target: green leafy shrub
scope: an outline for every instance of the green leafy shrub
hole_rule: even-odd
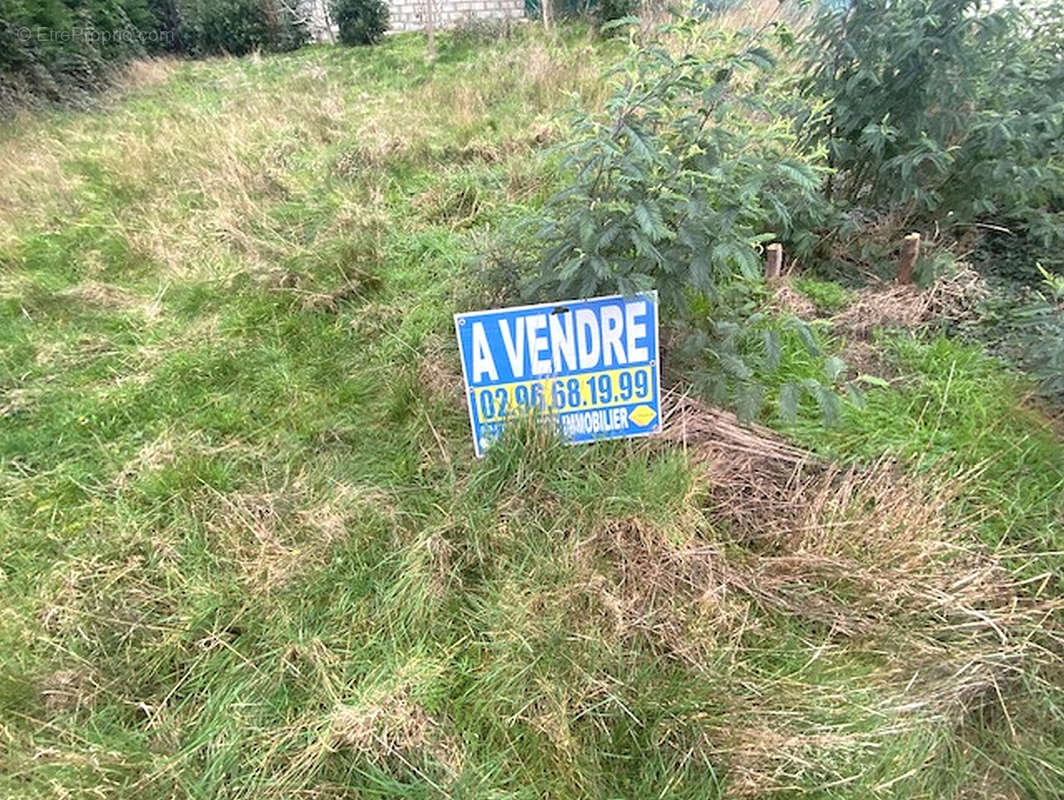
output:
[[[514,37],[523,26],[515,20],[507,18],[486,18],[470,15],[458,20],[451,30],[450,42],[452,49],[460,50],[464,48],[485,46]]]
[[[332,7],[333,20],[338,24],[340,41],[347,45],[368,45],[378,43],[389,27],[389,9],[384,0],[333,0]]]
[[[980,235],[972,249],[971,260],[981,273],[992,279],[999,279],[1007,283],[1031,286],[1036,285],[1043,279],[1037,265],[1042,264],[1064,271],[1064,260],[1057,249],[1051,249],[1027,235],[1012,232],[1006,229],[980,230]]]
[[[306,42],[307,32],[304,24],[287,5],[279,0],[177,0],[178,34],[183,51],[195,56],[218,54],[242,55],[255,50],[283,51],[295,49]]]
[[[593,18],[601,25],[638,14],[640,6],[639,0],[601,0],[593,9]]]
[[[1064,240],[1064,61],[1061,57],[1064,11],[1059,3],[1028,13],[1013,3],[988,5],[975,0],[858,0],[842,7],[824,7],[812,27],[807,90],[828,103],[824,114],[807,113],[800,125],[804,140],[812,146],[827,146],[831,165],[836,171],[827,184],[830,197],[848,207],[889,209],[900,227],[921,220],[961,233],[980,219],[1010,226],[1044,243]]]
[[[179,0],[146,0],[150,17],[149,27],[151,32],[148,37],[150,43],[148,49],[150,53],[182,52],[182,46],[178,35],[180,24]]]
[[[683,344],[674,353],[703,393],[718,402],[733,402],[746,417],[760,410],[762,393],[756,375],[779,365],[781,322],[759,312],[765,298],[761,246],[772,239],[785,242],[792,253],[807,252],[827,210],[818,193],[824,174],[816,159],[801,156],[787,117],[770,40],[717,32],[693,23],[667,28],[665,41],[636,48],[613,72],[619,82],[602,115],[575,108],[570,114],[572,137],[564,148],[563,168],[568,183],[532,222],[536,230],[529,254],[537,264],[520,288],[530,298],[569,298],[657,289]],[[818,353],[814,338],[806,330],[803,340]],[[793,319],[785,325],[803,327]]]
[[[962,325],[957,332],[963,337],[981,342],[993,354],[1028,373],[1036,380],[1039,393],[1059,404],[1064,402],[1064,275],[1051,274],[1039,265],[1042,280],[1038,286],[1016,288],[1008,284],[997,284],[983,303],[977,318]]]

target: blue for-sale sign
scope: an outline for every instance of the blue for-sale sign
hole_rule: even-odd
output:
[[[652,434],[660,430],[660,408],[657,292],[647,292],[628,297],[619,296],[456,314],[455,320],[476,454],[480,457],[501,432],[506,421],[535,412],[554,422],[563,438],[573,443]]]

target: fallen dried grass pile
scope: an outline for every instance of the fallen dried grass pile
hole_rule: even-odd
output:
[[[1063,600],[1050,592],[1053,575],[1020,578],[1012,566],[1020,555],[982,547],[971,530],[975,520],[958,514],[958,501],[975,474],[925,481],[904,477],[888,460],[863,468],[817,462],[764,429],[740,426],[731,415],[702,408],[687,398],[674,398],[665,437],[685,443],[702,470],[703,512],[676,530],[661,530],[634,518],[616,521],[580,547],[580,556],[589,567],[583,590],[613,619],[615,635],[643,640],[667,656],[719,679],[722,660],[733,665],[724,680],[734,683],[724,723],[698,727],[705,752],[728,755],[739,793],[757,794],[782,789],[830,762],[836,771],[823,780],[851,780],[855,776],[837,771],[842,763],[859,772],[862,750],[883,746],[900,730],[939,725],[957,726],[974,713],[990,709],[1012,725],[1009,701],[1064,669]],[[811,642],[812,660],[831,662],[836,654],[862,652],[870,666],[854,683],[826,686],[813,677],[765,693],[763,684],[743,682],[743,651],[777,642],[780,630],[793,630]],[[835,727],[824,720],[840,707],[861,709],[869,725],[860,731]]]
[[[813,458],[811,453],[789,444],[778,434],[760,425],[740,423],[734,413],[711,408],[679,390],[672,390],[663,396],[663,428],[661,440],[669,444],[698,448],[713,447],[754,458],[768,459],[775,462],[794,465],[809,461]]]
[[[932,318],[948,322],[955,323],[971,319],[977,313],[979,305],[989,297],[990,291],[984,278],[968,264],[959,263],[951,274],[943,275],[930,286],[925,293],[927,297],[927,309]]]
[[[411,699],[408,687],[400,687],[393,691],[383,692],[354,706],[339,706],[331,718],[326,740],[328,748],[333,751],[345,748],[378,762],[385,763],[394,758],[406,765],[427,756],[453,777],[460,767],[459,745],[443,733],[439,722],[429,715],[421,705]]]
[[[430,334],[421,345],[417,371],[419,384],[428,396],[447,398],[455,408],[466,409],[466,401],[460,363],[452,344],[440,336]]]
[[[856,292],[854,301],[830,319],[836,329],[856,337],[868,337],[875,328],[897,328],[912,329],[927,321],[929,309],[928,295],[913,285],[884,284],[880,286],[866,287]]]
[[[787,278],[774,284],[769,305],[771,309],[777,313],[792,314],[803,319],[811,319],[817,316],[817,306],[811,300],[792,286]]]
[[[924,290],[916,286],[891,283],[873,284],[854,291],[852,302],[829,318],[836,331],[858,340],[866,338],[877,328],[913,329],[921,326],[947,323],[954,324],[972,319],[977,315],[980,304],[989,296],[989,290],[983,277],[969,265],[961,263],[949,274],[942,276]],[[790,284],[787,279],[774,284],[770,305],[776,312],[792,314],[803,319],[812,319],[818,316],[816,304]]]
[[[161,312],[160,298],[148,299],[139,297],[123,288],[90,280],[57,293],[57,297],[78,302],[86,306],[102,311],[139,313],[149,320],[155,319]]]
[[[959,264],[954,272],[940,277],[924,291],[913,285],[884,284],[866,287],[857,291],[855,300],[830,319],[836,329],[852,336],[867,337],[875,328],[894,328],[913,329],[923,325],[946,322],[954,323],[971,318],[976,313],[979,303],[987,297],[988,292],[985,282],[977,272],[966,264]]]

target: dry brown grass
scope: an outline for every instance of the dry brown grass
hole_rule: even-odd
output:
[[[371,763],[398,776],[414,774],[441,792],[460,774],[464,757],[461,743],[453,732],[449,721],[429,714],[417,698],[415,687],[436,665],[413,662],[398,668],[393,676],[375,682],[370,680],[356,696],[348,698],[335,697],[334,706],[324,715],[297,725],[279,738],[292,742],[302,738],[306,741],[299,753],[289,762],[279,781],[282,785],[299,786],[326,757],[337,754]]]
[[[102,691],[98,678],[89,666],[84,666],[78,669],[64,669],[51,673],[41,681],[39,689],[46,709],[53,713],[75,713],[92,708]]]
[[[466,404],[464,387],[460,362],[451,343],[438,336],[429,336],[422,344],[418,367],[418,375],[421,386],[430,396],[450,398],[456,406],[464,409]]]
[[[292,287],[278,287],[297,294],[301,299],[301,309],[308,311],[315,311],[329,313],[338,313],[345,305],[353,303],[365,303],[367,294],[372,291],[379,281],[371,275],[357,275],[342,281],[336,288],[326,291],[319,291],[299,290]]]
[[[817,462],[764,429],[739,426],[731,416],[681,400],[669,417],[665,437],[684,444],[702,473],[703,511],[665,530],[637,518],[619,519],[579,546],[580,597],[589,598],[610,622],[615,636],[640,639],[697,670],[726,661],[736,668],[726,679],[734,699],[723,718],[698,727],[704,758],[727,757],[737,797],[786,792],[811,775],[824,782],[853,780],[862,771],[862,757],[902,732],[934,725],[956,726],[979,709],[999,713],[1008,725],[1025,681],[1044,682],[1064,667],[1063,600],[1050,591],[1053,575],[1017,578],[1018,554],[977,545],[972,520],[957,513],[973,474],[919,480],[904,476],[888,461],[861,468]],[[814,661],[853,652],[876,653],[877,665],[844,690],[803,682],[799,676],[771,687],[771,700],[762,678],[744,683],[741,652],[769,635],[766,625],[792,623],[819,643]],[[865,703],[868,728],[852,729],[854,707]],[[848,725],[831,723],[832,711],[849,707]],[[818,773],[829,761],[833,772]]]
[[[375,487],[361,486],[333,486],[326,496],[317,496],[295,479],[290,485],[275,491],[248,491],[223,494],[214,492],[206,505],[211,509],[204,513],[204,526],[211,540],[211,547],[222,559],[234,563],[247,586],[256,594],[268,594],[284,587],[297,577],[320,567],[327,558],[332,547],[347,536],[348,525],[369,513],[381,514],[386,518],[391,515],[392,502],[385,493]]]
[[[749,29],[757,29],[767,25],[776,20],[783,20],[792,25],[802,24],[809,14],[795,3],[778,0],[749,0],[749,2],[736,3],[714,16],[713,26],[733,32]]]
[[[171,430],[143,445],[134,456],[119,470],[114,479],[115,486],[121,490],[138,478],[151,473],[176,462],[180,453],[189,451],[200,444],[197,436],[187,436],[179,439]]]
[[[24,230],[44,228],[58,214],[79,216],[99,206],[83,197],[86,181],[76,167],[88,151],[110,184],[143,188],[136,198],[116,209],[106,224],[158,267],[158,275],[169,279],[224,280],[232,274],[235,261],[243,271],[268,272],[281,260],[313,248],[270,213],[278,203],[307,196],[308,180],[333,174],[347,177],[354,185],[335,209],[333,221],[318,231],[319,238],[343,238],[353,220],[387,216],[387,167],[398,159],[489,162],[520,157],[554,138],[552,116],[574,89],[585,92],[593,103],[603,94],[597,58],[574,59],[567,46],[531,34],[500,52],[488,53],[467,78],[448,75],[400,89],[377,90],[352,97],[349,76],[312,61],[290,82],[281,103],[272,84],[255,80],[255,71],[269,65],[223,59],[207,64],[234,65],[220,81],[229,87],[219,106],[204,88],[204,103],[192,96],[159,109],[150,118],[116,100],[92,115],[77,116],[47,128],[28,123],[0,150],[0,170],[6,178],[0,205],[0,247],[18,242]],[[178,65],[166,61],[135,64],[128,78],[128,93],[138,93],[182,69],[210,70],[206,65]],[[491,139],[476,131],[500,101],[517,103],[526,111],[518,127]],[[309,150],[316,153],[308,174],[305,156]],[[351,142],[336,155],[329,150],[342,142]]]
[[[662,652],[699,670],[715,664],[707,678],[719,680],[721,664],[731,664],[723,716],[698,727],[696,749],[704,759],[727,762],[734,796],[756,796],[786,792],[805,779],[851,781],[861,774],[861,758],[904,732],[935,725],[956,726],[974,712],[987,708],[1008,717],[1025,679],[1045,681],[1044,670],[1061,667],[1061,630],[1050,621],[1062,605],[1017,582],[992,554],[958,551],[941,530],[923,531],[900,544],[879,539],[881,525],[865,515],[840,527],[854,540],[842,542],[829,517],[812,530],[792,532],[804,544],[784,555],[751,554],[698,536],[682,542],[632,519],[614,524],[585,546],[599,567],[584,583],[583,592],[593,594],[614,619],[615,636],[644,638]],[[744,681],[741,652],[772,634],[764,624],[775,617],[820,627],[809,634],[820,642],[813,657],[831,665],[851,652],[890,653],[875,670],[829,687],[799,678],[767,686],[762,677]],[[833,502],[849,506],[862,499],[840,488],[829,495]],[[922,516],[913,500],[895,500],[911,516]],[[868,728],[853,730],[853,714],[868,715]],[[845,554],[855,547],[878,553],[858,559]],[[907,488],[893,481],[892,495],[903,495]],[[678,739],[677,746],[691,749],[690,736]],[[835,715],[848,720],[844,725],[830,721]]]
[[[100,310],[114,312],[133,312],[141,314],[146,320],[155,320],[161,312],[160,297],[146,299],[120,287],[93,281],[87,281],[60,292],[58,296],[67,299],[71,299]]]
[[[808,452],[789,444],[779,435],[767,428],[754,424],[741,424],[734,413],[711,408],[694,398],[678,391],[667,392],[663,400],[663,422],[662,441],[687,448],[707,445],[728,450],[751,457],[758,457],[779,463],[800,464],[812,458]]]
[[[867,337],[876,328],[898,328],[911,329],[920,326],[928,318],[929,304],[927,295],[916,286],[885,284],[859,290],[853,302],[831,318],[836,329],[857,337]]]
[[[364,178],[369,171],[383,168],[401,156],[405,151],[406,144],[403,139],[383,131],[371,121],[358,134],[359,143],[342,151],[337,157],[333,165],[332,174],[346,180],[356,181]]]
[[[377,761],[387,761],[391,756],[406,761],[427,753],[452,776],[456,775],[461,762],[459,745],[439,733],[440,725],[422,707],[410,699],[408,688],[401,688],[363,699],[358,705],[338,707],[331,718],[327,738],[329,749],[346,748]]]
[[[894,328],[913,329],[930,323],[957,322],[970,319],[988,292],[985,282],[969,265],[959,264],[954,272],[937,279],[926,291],[912,285],[883,284],[874,285],[858,290],[854,302],[832,317],[832,322],[838,330],[855,337],[867,337],[875,328]]]
[[[989,295],[989,289],[985,280],[970,264],[961,262],[956,264],[953,271],[937,279],[927,291],[928,313],[936,319],[954,323],[971,320],[977,312],[979,304],[986,300]]]
[[[788,280],[784,279],[773,286],[770,307],[777,313],[793,314],[803,319],[811,319],[817,317],[817,309],[815,304],[804,295],[793,288]]]
[[[26,641],[25,648],[44,645],[55,646],[75,661],[41,680],[41,696],[58,710],[71,711],[90,708],[106,695],[108,700],[128,690],[103,681],[107,671],[101,660],[121,657],[121,652],[149,641],[158,642],[176,629],[167,621],[175,619],[176,607],[171,587],[179,581],[178,558],[167,533],[154,532],[150,544],[130,532],[116,553],[74,557],[62,560],[41,578],[35,590],[38,619],[33,631],[33,642]],[[67,649],[72,642],[77,647],[108,641],[109,651],[90,660],[78,657],[76,651]],[[154,552],[150,559],[143,554],[149,547]],[[144,698],[127,697],[131,704]]]
[[[891,379],[893,371],[882,348],[875,345],[869,340],[876,329],[899,329],[910,330],[958,323],[978,318],[980,303],[989,295],[985,280],[968,264],[958,264],[953,272],[940,278],[924,291],[913,285],[877,283],[853,291],[854,299],[844,308],[829,318],[836,333],[841,335],[844,342],[841,357],[854,373]],[[814,304],[796,290],[786,280],[775,286],[772,303],[776,311],[795,315],[808,321],[819,316]]]
[[[167,58],[148,58],[138,59],[128,64],[122,74],[115,82],[115,87],[120,94],[124,94],[135,91],[139,91],[165,83],[180,66],[180,60],[175,58]]]
[[[375,338],[399,326],[408,308],[400,303],[392,303],[370,302],[361,307],[359,313],[352,318],[349,324],[352,331],[357,335]]]
[[[840,356],[851,372],[856,376],[869,375],[878,377],[889,381],[895,378],[898,370],[881,347],[867,339],[852,339],[843,346]]]

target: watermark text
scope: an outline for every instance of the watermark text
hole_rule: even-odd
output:
[[[172,44],[176,39],[174,31],[161,30],[143,31],[132,28],[125,28],[109,30],[88,26],[77,26],[62,29],[43,27],[30,27],[25,26],[14,29],[16,36],[22,44],[69,43],[83,43],[95,45],[124,44]]]

